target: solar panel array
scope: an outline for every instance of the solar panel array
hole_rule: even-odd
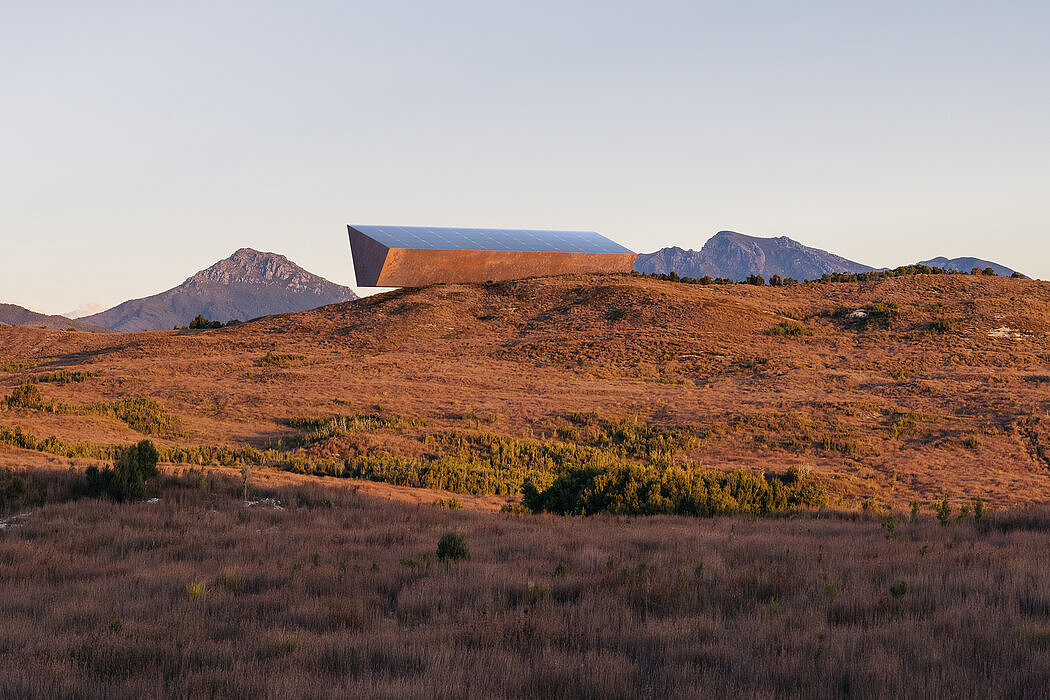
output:
[[[388,226],[351,226],[356,230],[389,248],[449,250],[474,250],[630,254],[630,250],[592,231],[569,231],[455,228]]]

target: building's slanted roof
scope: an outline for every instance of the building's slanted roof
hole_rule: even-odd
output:
[[[593,231],[568,231],[422,227],[353,225],[352,228],[388,248],[408,249],[537,252],[632,254],[630,250]]]

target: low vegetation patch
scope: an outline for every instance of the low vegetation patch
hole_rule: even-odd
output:
[[[108,497],[119,502],[142,499],[145,494],[146,482],[159,473],[157,466],[159,454],[153,443],[148,440],[144,440],[136,445],[130,446],[121,452],[114,466],[101,469],[94,465],[89,466],[86,471],[88,489],[93,495]]]
[[[36,376],[31,381],[38,383],[52,383],[61,385],[84,382],[90,378],[100,375],[102,373],[95,371],[72,370],[65,369]]]
[[[797,321],[785,320],[772,327],[766,334],[776,336],[797,337],[813,335],[814,331],[805,326]]]
[[[296,417],[288,420],[288,425],[300,431],[301,435],[281,438],[273,442],[272,446],[277,449],[292,449],[351,434],[388,429],[399,429],[426,425],[423,419],[407,418],[391,413],[376,412],[369,414],[343,415],[320,418]]]
[[[177,418],[169,413],[159,402],[147,397],[131,397],[112,402],[101,402],[84,405],[76,405],[60,401],[44,400],[36,383],[24,382],[14,389],[10,395],[1,403],[4,408],[14,408],[43,410],[53,413],[72,415],[95,415],[120,420],[136,431],[148,435],[171,434],[177,426]]]
[[[255,363],[259,366],[269,366],[281,368],[288,368],[305,361],[305,356],[296,354],[267,352],[267,354]]]
[[[187,326],[183,326],[184,329],[195,330],[201,330],[216,329],[224,327],[241,325],[241,321],[237,319],[233,319],[225,323],[218,321],[213,321],[206,318],[202,315],[197,315]]]
[[[37,366],[37,363],[27,360],[19,359],[0,360],[0,372],[16,373],[25,372]]]
[[[747,513],[763,515],[779,514],[805,507],[823,507],[829,503],[826,488],[802,470],[792,470],[783,475],[766,475],[740,470],[724,472],[694,467],[671,466],[663,469],[638,465],[619,465],[611,468],[574,467],[559,475],[548,488],[541,491],[530,482],[524,486],[524,505],[534,512],[550,512],[565,515],[591,515],[601,513],[632,515],[648,515],[665,514],[707,516]]]
[[[592,412],[572,412],[565,417],[570,425],[556,428],[550,436],[562,441],[585,445],[612,451],[623,457],[638,459],[649,459],[668,458],[696,446],[698,440],[693,430],[688,428],[665,428],[641,422],[636,419],[610,420]]]

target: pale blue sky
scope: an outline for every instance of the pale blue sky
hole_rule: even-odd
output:
[[[89,301],[106,306],[166,289],[242,246],[275,251],[336,282],[354,283],[345,223],[594,229],[642,253],[667,245],[699,248],[718,229],[788,236],[868,264],[889,267],[939,255],[984,257],[1050,279],[1050,2],[564,2],[113,2],[0,3],[0,233],[2,237],[0,298],[59,314]]]

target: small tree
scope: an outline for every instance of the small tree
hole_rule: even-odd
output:
[[[444,534],[439,541],[437,548],[437,555],[439,560],[446,563],[458,560],[470,560],[470,551],[466,544],[465,537],[461,534],[453,531],[449,531]]]
[[[942,501],[936,504],[937,517],[942,526],[946,526],[949,524],[952,510],[951,505],[947,497],[945,497]]]
[[[5,401],[9,406],[14,407],[34,408],[39,406],[42,402],[42,398],[39,390],[35,383],[28,382],[24,382],[13,390],[11,394]]]
[[[117,459],[114,467],[110,467],[100,470],[94,465],[89,466],[86,473],[89,489],[94,495],[99,496],[104,494],[119,502],[140,499],[145,495],[145,482],[159,473],[157,466],[159,454],[154,444],[149,440],[144,440],[124,450]]]

